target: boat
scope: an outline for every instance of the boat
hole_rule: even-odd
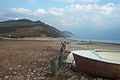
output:
[[[92,75],[99,76],[107,78],[116,79],[120,79],[120,51],[118,50],[78,50],[74,51],[71,51],[71,54],[73,54],[72,61],[72,63],[75,59],[75,63],[78,71]]]

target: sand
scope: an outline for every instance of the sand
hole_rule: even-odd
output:
[[[34,40],[32,39],[39,40],[49,40],[47,41],[49,42],[39,41],[13,41],[1,40],[0,43],[0,80],[17,80],[21,79],[33,80],[71,80],[79,80],[80,78],[76,72],[74,72],[70,69],[70,65],[66,63],[62,65],[59,66],[59,77],[55,79],[53,77],[52,79],[50,68],[50,60],[54,58],[60,54],[60,52],[61,44],[58,44],[54,43],[48,41],[50,40],[56,41],[58,42],[62,42],[64,41],[69,42],[73,42],[78,40],[73,40],[61,38],[42,38],[38,37],[40,38],[21,38],[16,40]],[[120,49],[120,45],[109,44],[95,43],[93,44],[87,43],[85,44],[67,44],[66,46],[65,57],[65,59],[70,52],[70,51],[75,50],[83,50],[100,49]]]

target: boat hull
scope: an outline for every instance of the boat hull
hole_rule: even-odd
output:
[[[80,56],[80,55],[73,54],[77,68],[80,72],[82,72],[95,75],[98,76],[100,76],[108,78],[116,79],[120,79],[120,64],[114,64],[101,61],[88,58]]]

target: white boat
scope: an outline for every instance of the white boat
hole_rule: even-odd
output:
[[[75,63],[77,67],[78,70],[85,73],[92,74],[105,77],[111,78],[115,78],[120,79],[120,51],[118,50],[78,50],[76,51],[71,51],[70,55],[68,55],[66,62],[71,63],[73,63],[75,60]]]

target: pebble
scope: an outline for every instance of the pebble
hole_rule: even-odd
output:
[[[16,66],[19,68],[22,66],[20,65]]]
[[[33,72],[35,73],[36,72],[36,68]]]
[[[40,73],[37,73],[38,76],[40,76]]]
[[[30,61],[26,64],[32,63],[28,66],[28,65],[23,66],[25,65],[20,65],[21,63],[14,68],[10,66],[6,68],[10,70],[10,72],[14,73],[12,74],[23,75],[21,76],[13,76],[15,75],[11,76],[7,76],[9,75],[4,76],[4,79],[1,78],[0,79],[1,80],[7,79],[5,80],[8,80],[9,77],[9,80],[14,80],[12,79],[17,80],[54,80],[50,78],[52,77],[48,77],[44,76],[47,74],[51,74],[50,68],[50,64],[49,64],[51,59],[53,59],[53,55],[52,57],[48,57],[48,59],[46,56],[48,55],[46,54],[44,55],[42,55],[44,56],[39,58],[39,63],[41,64],[38,64],[38,62],[31,60],[33,59],[29,60]],[[67,79],[70,80],[78,80],[78,78],[75,73],[75,76],[73,76],[74,72],[72,72],[69,68],[71,67],[67,65],[69,64],[67,64],[63,66],[60,66],[59,71],[60,74],[72,75],[70,76],[72,77]],[[82,75],[81,80],[89,80],[88,78]],[[92,79],[95,80],[104,80],[101,78],[96,78],[98,79],[94,78]],[[20,68],[20,72],[15,71],[18,69],[19,68]],[[24,71],[24,69],[28,72],[23,73]],[[116,79],[119,80],[120,80],[120,79]],[[46,57],[46,59],[44,58]],[[12,71],[13,69],[14,71]],[[23,72],[21,72],[22,70]],[[25,76],[27,77],[24,77]]]
[[[5,80],[9,78],[9,76],[5,76]]]
[[[72,77],[67,80],[78,80],[76,76],[72,76]]]
[[[9,70],[13,70],[13,68],[9,68]]]
[[[13,74],[17,74],[17,72],[13,72]]]
[[[26,78],[23,76],[16,76],[16,79],[19,80],[24,80]]]
[[[31,75],[33,75],[33,72],[31,72]]]
[[[34,80],[38,79],[36,78],[34,78]]]
[[[42,78],[44,80],[45,78],[46,77],[42,76],[38,78],[41,80]]]
[[[28,69],[28,71],[32,71],[32,69]]]
[[[28,79],[29,77],[30,79],[31,75],[26,75]]]

